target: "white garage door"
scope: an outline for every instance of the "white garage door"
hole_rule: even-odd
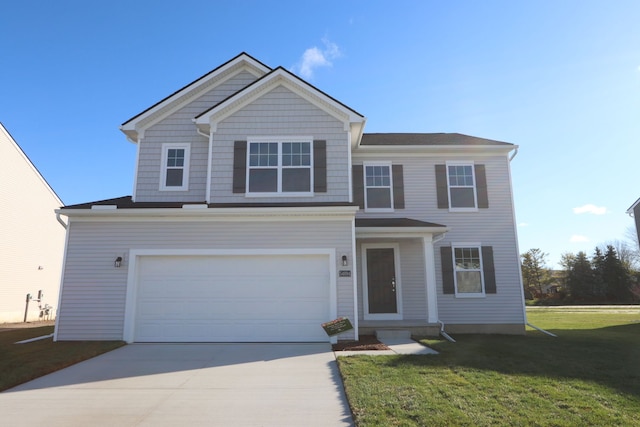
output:
[[[217,256],[151,256],[139,258],[134,333],[134,341],[141,342],[270,342],[329,341],[320,324],[330,319],[330,295],[329,258],[325,255],[240,255]]]

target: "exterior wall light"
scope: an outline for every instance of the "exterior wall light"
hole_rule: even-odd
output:
[[[120,268],[122,264],[123,258],[120,256],[119,256],[115,259],[114,264],[115,268]]]
[[[342,266],[348,266],[348,260],[347,255],[342,255],[341,259],[342,263]]]

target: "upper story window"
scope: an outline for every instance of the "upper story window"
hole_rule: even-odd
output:
[[[477,209],[477,201],[475,181],[474,170],[473,164],[453,164],[447,163],[447,177],[449,196],[449,206],[451,210],[458,209],[473,210]]]
[[[311,138],[279,138],[275,139],[261,139],[249,140],[247,170],[248,194],[272,195],[310,195],[313,188],[312,157]]]
[[[190,157],[190,144],[162,144],[162,164],[160,190],[169,191],[184,191],[188,190],[189,163]]]
[[[378,211],[393,210],[393,184],[392,179],[391,164],[387,163],[364,163],[365,205],[365,210],[372,211]]]
[[[456,294],[460,296],[478,296],[484,294],[483,275],[481,249],[479,246],[458,247],[454,246],[453,249],[454,260],[455,280]]]

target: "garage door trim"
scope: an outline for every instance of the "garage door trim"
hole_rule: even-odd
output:
[[[289,249],[210,249],[206,250],[198,249],[130,249],[127,259],[128,267],[127,292],[126,296],[123,335],[123,340],[129,343],[134,342],[134,334],[136,314],[138,265],[140,257],[167,256],[227,256],[250,255],[320,255],[327,256],[329,271],[329,300],[330,316],[330,320],[337,317],[337,292],[336,269],[336,250],[332,248],[300,249],[287,248]]]

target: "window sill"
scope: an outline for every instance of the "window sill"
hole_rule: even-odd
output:
[[[365,207],[364,212],[371,213],[392,213],[396,211],[392,208],[366,208]]]
[[[160,187],[159,190],[160,191],[166,192],[175,191],[186,191],[190,190],[186,187]]]
[[[313,197],[315,193],[311,192],[306,193],[294,192],[289,192],[291,193],[283,192],[268,193],[245,193],[245,197],[250,198],[260,198],[283,197]]]
[[[486,294],[484,293],[467,293],[469,294],[463,293],[458,293],[454,295],[457,298],[463,298],[461,299],[470,298],[486,298]]]
[[[449,212],[455,213],[464,212],[477,212],[480,210],[477,208],[449,208]]]

